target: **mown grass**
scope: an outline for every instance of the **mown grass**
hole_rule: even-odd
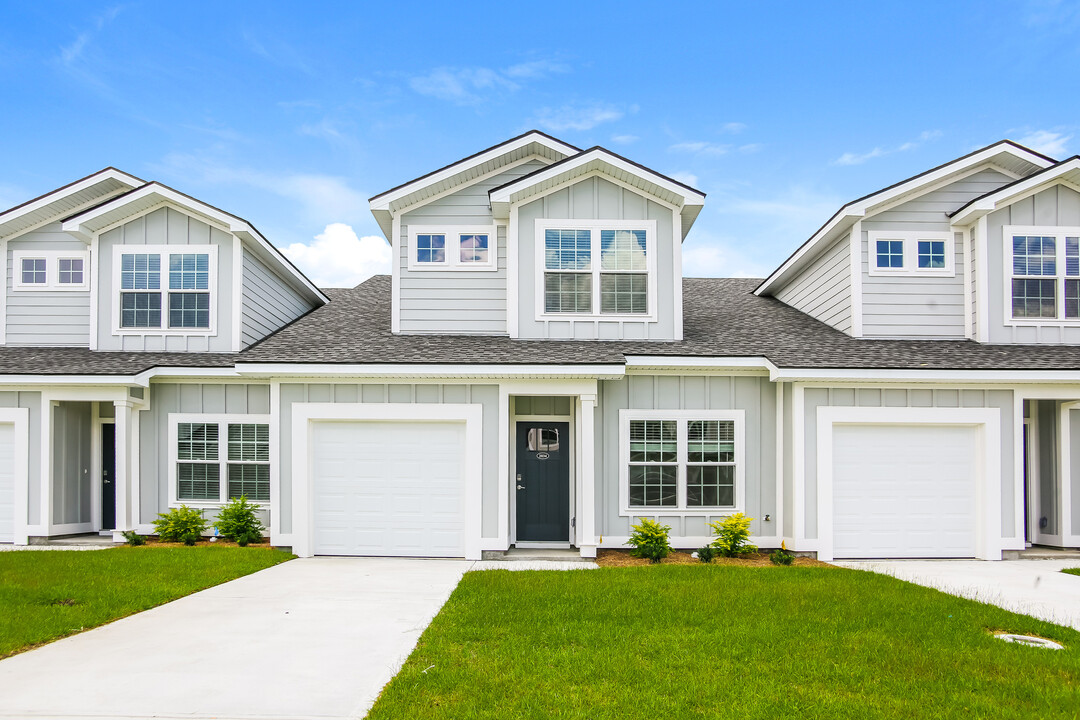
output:
[[[566,572],[475,571],[466,575],[404,666],[375,704],[368,718],[590,718],[648,719],[665,718],[1021,718],[1080,717],[1080,632],[868,572],[831,568],[745,568],[703,565],[608,569]],[[991,629],[1039,635],[1066,645],[1062,652],[1009,644],[992,638]]]
[[[1075,568],[1066,568],[1061,571],[1068,574],[1076,575],[1080,576],[1080,567]]]
[[[147,547],[143,546],[93,551],[13,551],[0,553],[0,658],[139,612],[194,592],[277,564],[294,557],[288,553],[260,547]]]

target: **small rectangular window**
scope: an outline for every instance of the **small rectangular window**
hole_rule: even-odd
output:
[[[919,240],[917,248],[918,252],[918,267],[924,269],[942,269],[946,268],[945,242],[936,240]]]
[[[68,284],[79,285],[83,284],[84,270],[84,260],[80,258],[60,258],[58,271],[59,275],[58,280],[60,284]]]
[[[559,443],[559,430],[551,428],[529,428],[527,435],[527,448],[529,452],[550,451],[558,451],[560,446]]]
[[[489,263],[489,236],[486,234],[461,234],[459,237],[459,254],[461,264],[468,264]]]
[[[416,236],[416,242],[417,262],[422,263],[444,263],[446,259],[445,235],[441,234],[421,234]]]
[[[635,420],[630,422],[630,435],[629,502],[632,507],[677,507],[678,463],[677,422],[662,420]]]
[[[876,245],[876,252],[877,258],[876,267],[884,269],[898,269],[903,268],[903,246],[904,244],[902,240],[877,240]]]
[[[250,501],[266,502],[270,500],[269,478],[270,474],[269,425],[249,423],[229,423],[228,428],[228,493],[230,498],[247,497]]]
[[[22,261],[21,276],[22,274],[22,284],[47,284],[46,259],[38,259],[24,258]]]

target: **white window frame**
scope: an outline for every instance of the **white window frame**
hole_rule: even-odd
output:
[[[90,253],[86,251],[42,251],[20,250],[12,252],[13,274],[13,289],[17,291],[85,291],[90,288]],[[40,259],[46,261],[46,283],[22,283],[22,263],[23,259]],[[79,283],[59,283],[59,263],[61,259],[83,260],[83,281]]]
[[[218,289],[218,246],[209,244],[187,245],[117,245],[112,248],[112,310],[111,315],[113,334],[131,336],[216,336],[220,305],[229,301]],[[124,292],[156,292],[152,290],[141,290],[125,291],[121,289],[121,274],[122,258],[123,254],[158,254],[161,258],[161,287],[157,290],[161,295],[162,325],[157,328],[131,328],[121,327],[121,297]],[[207,292],[210,296],[209,328],[170,328],[168,322],[170,292],[184,293]],[[169,258],[170,254],[209,254],[208,290],[172,290],[168,289]]]
[[[869,231],[867,248],[868,270],[871,276],[955,277],[955,255],[954,236],[953,232],[937,231]],[[918,241],[937,241],[945,243],[945,268],[918,268]],[[903,243],[903,268],[877,268],[877,252],[876,245],[878,240],[887,241],[899,241]]]
[[[407,246],[408,266],[409,271],[496,271],[498,254],[498,225],[409,225]],[[417,244],[417,235],[441,234],[446,236],[446,246],[445,259],[442,263],[428,262],[418,262],[416,256]],[[489,235],[488,262],[460,262],[460,236],[475,234],[484,234]]]
[[[620,515],[630,517],[723,517],[742,512],[745,508],[745,410],[644,410],[624,409],[619,412],[620,452],[619,456],[620,466],[619,475]],[[690,508],[686,506],[686,482],[688,459],[687,423],[692,420],[710,420],[733,421],[735,426],[735,507],[710,507]],[[678,442],[677,459],[677,505],[673,507],[631,507],[629,500],[630,423],[637,420],[663,420],[676,421]]]
[[[1080,280],[1080,276],[1066,276],[1066,237],[1080,237],[1080,226],[1053,226],[1007,225],[1002,227],[1003,301],[1003,316],[1005,325],[1014,327],[1061,326],[1080,325],[1080,318],[1065,318],[1065,279]],[[1013,246],[1012,239],[1014,235],[1055,236],[1056,272],[1055,276],[1013,276]],[[1057,318],[1014,318],[1012,314],[1012,279],[1017,278],[1055,280]]]
[[[535,251],[535,318],[539,321],[564,320],[623,321],[656,322],[657,318],[657,220],[595,220],[537,219],[535,227],[534,239]],[[601,230],[644,230],[646,234],[647,307],[648,313],[628,314],[600,313],[601,299],[600,276],[604,272],[601,268]],[[546,268],[545,235],[548,229],[571,230],[586,230],[590,232],[590,271],[592,278],[592,311],[587,313],[545,312],[545,273],[550,272]],[[584,273],[585,271],[567,271]]]
[[[169,507],[178,507],[182,505],[201,508],[217,508],[230,502],[228,495],[228,424],[264,424],[270,426],[269,445],[271,472],[272,478],[274,460],[277,455],[276,444],[270,415],[168,413],[168,486]],[[218,500],[179,500],[178,495],[177,465],[178,461],[178,427],[182,423],[217,424],[219,436],[218,444],[219,494]],[[258,501],[249,499],[250,503],[263,507],[268,507],[273,504],[273,481],[271,480],[271,501]]]

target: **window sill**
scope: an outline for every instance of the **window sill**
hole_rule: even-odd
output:
[[[649,314],[605,314],[583,313],[571,313],[542,313],[537,315],[537,321],[566,320],[603,321],[616,321],[623,322],[627,321],[648,322],[656,322],[657,318],[655,313]]]
[[[621,508],[619,515],[625,517],[713,517],[728,516],[743,512],[743,508],[733,507],[719,507],[690,509],[686,508],[671,508],[643,507],[641,508]]]
[[[145,337],[152,336],[158,337],[197,336],[203,336],[208,337],[217,335],[216,329],[200,329],[186,328],[164,329],[149,328],[145,329],[123,328],[113,328],[113,335],[130,336],[141,336]]]
[[[66,284],[62,285],[56,284],[15,284],[12,288],[13,292],[85,292],[89,291],[89,287],[86,283],[77,285],[75,284]]]
[[[915,270],[906,270],[902,269],[888,270],[872,268],[868,273],[870,277],[934,277],[955,278],[956,274],[954,270],[950,269],[940,270],[929,270],[925,269]]]
[[[464,264],[451,264],[447,263],[441,264],[410,264],[407,266],[409,272],[432,272],[436,271],[443,272],[493,272],[499,269],[496,265],[490,263]]]
[[[167,505],[171,509],[179,508],[183,506],[196,509],[211,509],[224,507],[229,504],[232,500],[217,501],[197,500],[174,500]],[[248,502],[256,507],[270,509],[271,505],[270,501],[254,501],[249,499]]]

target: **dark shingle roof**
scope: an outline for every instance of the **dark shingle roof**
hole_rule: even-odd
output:
[[[1080,346],[988,345],[962,340],[856,340],[774,299],[753,295],[758,279],[684,279],[684,340],[679,342],[523,341],[491,336],[393,335],[390,331],[390,277],[376,276],[355,288],[325,290],[331,301],[243,352],[235,354],[164,353],[114,353],[75,348],[0,348],[0,374],[133,374],[155,367],[228,367],[237,362],[280,363],[485,364],[622,364],[626,355],[721,357],[765,357],[778,366],[790,368],[957,369],[1080,370]]]

